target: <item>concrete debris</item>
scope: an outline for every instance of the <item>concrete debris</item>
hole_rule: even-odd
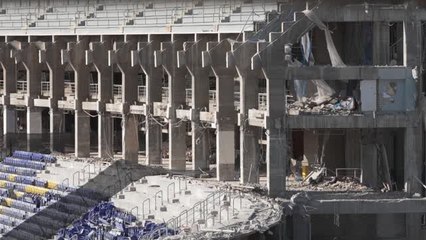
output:
[[[288,113],[291,115],[309,115],[313,114],[318,115],[340,115],[344,116],[349,115],[356,110],[356,101],[351,97],[343,98],[339,97],[331,98],[322,98],[322,101],[318,101],[318,98],[307,98],[305,102],[297,101],[288,105]]]
[[[329,176],[324,176],[322,181],[316,182],[312,181],[310,184],[308,181],[302,182],[295,181],[294,178],[290,177],[287,182],[287,186],[288,190],[293,191],[332,191],[341,192],[354,191],[358,192],[369,191],[373,191],[373,190],[364,185],[360,183],[358,178],[349,177],[345,176],[341,177]]]

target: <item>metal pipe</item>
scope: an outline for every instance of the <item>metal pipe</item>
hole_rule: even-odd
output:
[[[142,203],[142,218],[145,219],[145,204],[147,201],[149,205],[148,206],[148,214],[152,213],[151,212],[151,200],[152,199],[149,198],[145,199]]]

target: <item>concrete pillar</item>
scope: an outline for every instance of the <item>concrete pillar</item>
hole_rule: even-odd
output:
[[[3,134],[14,133],[16,133],[17,126],[16,119],[16,111],[14,107],[6,105],[4,105],[3,108]]]
[[[417,20],[415,16],[407,16],[407,20],[403,22],[403,50],[404,56],[403,60],[404,66],[414,69],[418,72],[420,79],[416,79],[417,83],[417,96],[422,95],[423,81],[420,80],[422,75],[422,40],[422,30],[423,26],[421,22]],[[409,3],[408,5],[407,14],[413,14],[415,11],[415,3]]]
[[[126,42],[114,42],[113,51],[109,51],[109,65],[117,64],[122,73],[122,93],[123,109],[122,118],[123,122],[122,137],[122,145],[123,159],[130,161],[138,161],[139,143],[138,137],[139,125],[136,116],[129,114],[129,106],[135,103],[138,97],[137,88],[137,79],[139,68],[139,66],[132,66],[131,61],[131,51],[136,49],[136,41],[128,41]]]
[[[162,131],[161,126],[156,123],[152,118],[153,110],[153,102],[162,102],[162,97],[161,93],[162,89],[162,68],[155,67],[154,56],[154,52],[160,49],[160,41],[154,39],[150,39],[149,42],[142,42],[138,43],[138,50],[133,52],[132,63],[133,66],[138,65],[142,68],[146,76],[146,120],[145,124],[146,150],[146,162],[148,165],[155,164],[161,164],[162,160],[161,148],[162,136]]]
[[[259,89],[258,84],[259,68],[252,70],[251,61],[252,56],[257,53],[257,47],[256,43],[246,43],[233,44],[232,49],[233,50],[232,54],[235,60],[235,65],[240,78],[240,163],[241,175],[240,179],[241,183],[259,183],[259,168],[260,148],[258,142],[260,138],[259,128],[248,125],[248,113],[249,109],[258,109],[258,99]]]
[[[267,126],[267,148],[266,152],[267,168],[267,181],[269,193],[272,197],[278,195],[284,192],[286,188],[286,175],[288,159],[288,150],[286,126],[285,107],[286,109],[285,88],[283,78],[272,70],[269,71],[267,78],[267,111],[268,119],[266,124]]]
[[[62,41],[57,41],[55,42],[44,42],[39,45],[39,59],[40,63],[46,63],[49,69],[50,91],[49,97],[50,105],[49,120],[50,118],[50,131],[51,135],[52,135],[64,132],[65,123],[64,122],[64,115],[62,110],[58,109],[58,100],[61,100],[64,96],[64,67],[62,64],[61,54],[61,50],[66,48],[66,44]]]
[[[158,68],[160,63],[163,66],[168,75],[168,79],[169,99],[168,104],[169,114],[168,118],[169,124],[168,126],[169,130],[169,169],[174,170],[186,170],[186,122],[182,122],[182,120],[176,118],[176,109],[186,106],[185,75],[187,71],[183,68],[178,68],[177,58],[177,54],[183,47],[183,41],[173,41],[171,42],[161,42],[161,51],[156,51],[156,65]]]
[[[61,133],[63,133],[65,128],[65,118],[64,114],[62,110],[58,109],[58,100],[61,100],[64,96],[64,67],[61,60],[61,50],[66,48],[66,44],[62,41],[57,41],[55,42],[44,42],[39,45],[39,59],[40,63],[45,63],[49,70],[50,92],[49,96],[50,108],[49,113],[50,131],[50,147],[51,151],[55,151],[62,152],[64,149],[64,144],[61,138]]]
[[[16,48],[17,49],[12,51],[16,63],[22,62],[26,69],[27,73],[27,92],[25,98],[26,98],[27,110],[26,127],[27,134],[42,134],[42,124],[41,109],[34,107],[34,99],[38,97],[41,93],[41,66],[39,58],[39,51],[41,43],[35,43],[13,42]]]
[[[235,69],[226,67],[226,55],[231,49],[231,45],[228,40],[224,40],[218,43],[214,42],[207,43],[208,51],[204,56],[205,56],[204,62],[210,62],[214,74],[216,78],[216,96],[217,100],[216,125],[216,153],[217,179],[220,181],[234,180],[235,174],[235,132],[236,114],[234,104],[234,78],[236,75]]]
[[[425,239],[425,233],[424,229],[422,232],[421,222],[421,218],[422,214],[416,213],[409,213],[411,214],[406,214],[406,239]]]
[[[286,94],[285,79],[282,77],[287,75],[287,64],[284,52],[284,45],[296,43],[300,37],[314,27],[311,21],[307,18],[301,18],[282,34],[273,42],[267,45],[260,43],[258,45],[258,54],[252,58],[252,67],[261,67],[267,81],[267,110],[265,118],[267,133],[267,176],[269,195],[274,196],[284,193],[286,186],[286,171],[288,160],[288,155],[286,117]]]
[[[66,50],[62,50],[62,63],[69,63],[75,72],[75,153],[76,157],[90,157],[90,116],[82,110],[82,102],[87,100],[89,97],[89,81],[88,77],[90,73],[90,69],[85,62],[85,52],[89,47],[89,42],[87,38],[82,38],[77,43],[69,42]]]
[[[361,151],[361,131],[358,129],[348,129],[346,130],[345,141],[345,167],[350,168],[358,168],[360,167]]]
[[[32,108],[27,108],[27,115],[26,113],[27,121],[27,134],[41,134],[42,132],[42,112],[40,109],[31,107]]]
[[[192,97],[192,112],[193,116],[191,120],[192,156],[192,170],[197,170],[201,169],[204,170],[209,169],[209,152],[210,148],[209,143],[209,137],[208,130],[204,128],[199,118],[199,114],[202,110],[206,111],[209,107],[209,74],[210,68],[202,66],[202,53],[206,48],[206,41],[202,39],[196,42],[186,42],[184,45],[184,51],[181,52],[182,56],[178,58],[184,62],[180,63],[185,65],[191,75]]]
[[[293,239],[296,240],[311,240],[311,218],[309,214],[301,214],[305,211],[297,208],[301,208],[304,206],[296,206],[295,208],[295,212],[298,211],[301,213],[295,213],[293,216]]]
[[[0,43],[0,61],[2,65],[3,69],[4,88],[3,103],[3,134],[16,133],[17,128],[16,119],[16,111],[14,107],[10,105],[10,94],[16,92],[16,65],[13,58],[11,58],[11,46],[7,43]]]
[[[422,156],[423,150],[423,145],[422,141],[423,139],[421,127],[417,128],[409,127],[405,129],[404,158],[404,173],[405,191],[410,194],[418,193],[422,194],[423,190],[422,186],[416,179],[422,179],[422,176],[424,168]]]
[[[98,156],[103,158],[113,157],[113,120],[110,113],[105,111],[105,104],[110,102],[113,98],[112,91],[113,81],[113,77],[112,67],[108,63],[108,51],[112,49],[111,41],[105,40],[107,41],[97,42],[92,42],[89,44],[90,50],[86,50],[86,65],[93,64],[97,70],[98,74],[98,149]]]
[[[378,175],[377,177],[378,169],[378,153],[376,143],[377,143],[376,138],[376,131],[373,129],[363,129],[362,131],[361,162],[360,166],[363,172],[363,175],[361,181],[364,185],[365,184],[370,187],[377,187],[378,183]]]

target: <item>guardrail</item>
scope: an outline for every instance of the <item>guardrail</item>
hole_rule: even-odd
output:
[[[46,97],[50,96],[50,82],[46,82],[44,81],[42,82],[41,83],[41,94],[42,96],[46,96]]]
[[[118,99],[122,99],[122,85],[120,84],[114,84],[113,87],[113,93],[114,97]]]
[[[138,86],[138,98],[139,102],[146,102],[146,86]]]
[[[75,83],[73,82],[64,82],[64,92],[67,97],[67,95],[70,96],[75,96]]]
[[[97,84],[91,83],[89,86],[89,93],[91,97],[97,99],[98,97],[99,89],[99,85]]]
[[[164,102],[168,102],[169,96],[169,88],[167,87],[162,87],[162,101]]]
[[[18,94],[19,93],[26,94],[27,92],[27,81],[17,81],[16,85],[17,89]]]

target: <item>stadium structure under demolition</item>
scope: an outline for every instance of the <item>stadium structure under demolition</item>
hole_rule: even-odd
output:
[[[60,137],[65,133],[73,133],[75,158],[89,157],[94,147],[101,158],[109,158],[119,151],[127,161],[149,165],[167,164],[167,168],[173,171],[209,172],[210,163],[215,163],[215,176],[218,181],[239,181],[243,184],[266,184],[268,195],[285,206],[285,216],[270,238],[302,240],[315,239],[376,239],[411,240],[426,239],[425,164],[425,122],[424,85],[426,4],[421,1],[381,0],[298,1],[294,0],[175,0],[171,1],[99,0],[95,1],[65,0],[0,0],[0,60],[2,73],[0,83],[4,146],[12,146],[15,133],[23,132],[28,136],[28,150],[40,140],[39,135],[50,133],[51,151],[62,151],[64,140]],[[362,187],[342,190],[332,188],[341,177],[357,180]],[[307,166],[313,171],[308,176],[304,175]],[[302,173],[311,183],[299,179]]]

